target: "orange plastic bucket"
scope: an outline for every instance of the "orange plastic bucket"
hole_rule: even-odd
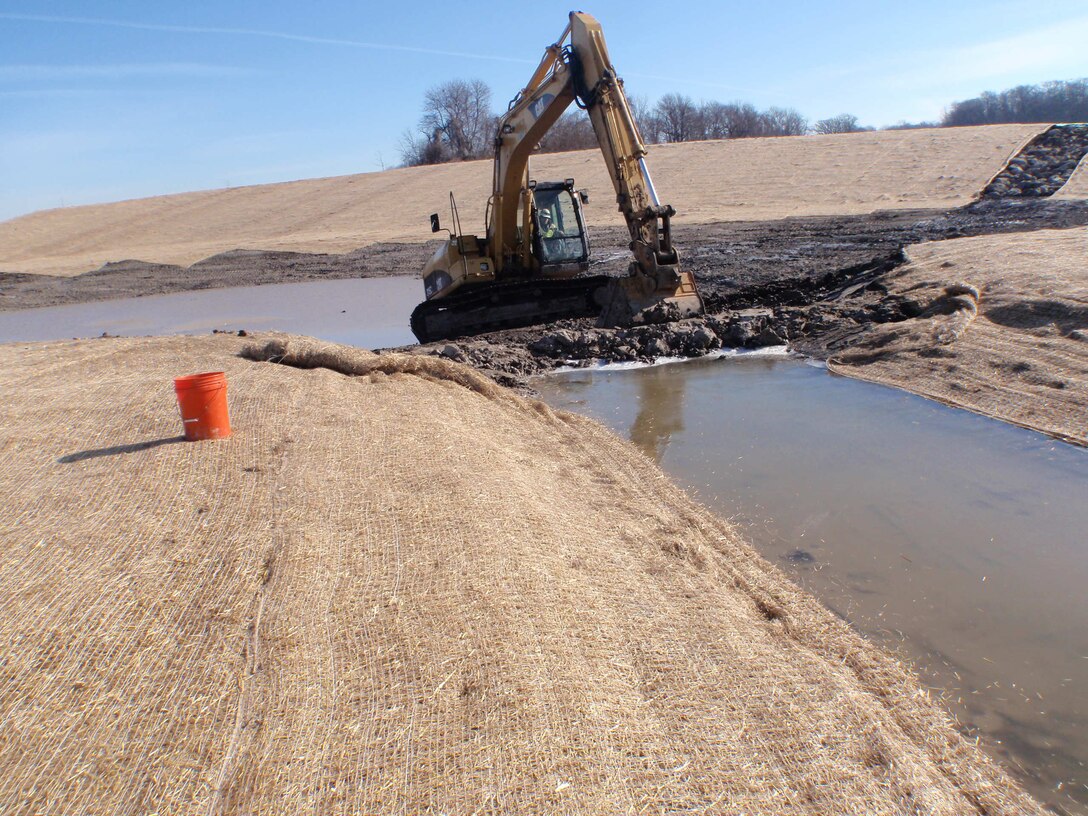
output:
[[[227,438],[231,433],[227,401],[227,384],[224,372],[211,372],[175,378],[174,384],[186,439],[190,441]]]

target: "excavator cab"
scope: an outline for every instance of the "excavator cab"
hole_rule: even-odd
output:
[[[530,182],[532,192],[534,233],[532,243],[532,253],[539,265],[541,274],[550,278],[573,276],[587,269],[589,265],[589,243],[582,211],[584,193],[574,190],[573,178],[562,182]]]

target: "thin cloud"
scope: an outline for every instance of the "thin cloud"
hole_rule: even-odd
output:
[[[320,37],[256,29],[173,25],[98,18],[0,13],[0,19],[35,22],[109,27],[140,30],[178,33],[247,36],[267,38],[314,44],[400,52],[414,53],[524,64],[534,62],[526,59],[473,53],[468,53],[436,49],[335,38]]]
[[[1088,17],[1081,17],[1043,26],[998,39],[948,48],[925,49],[895,54],[886,59],[860,64],[828,65],[807,70],[800,84],[812,86],[850,81],[864,86],[929,91],[945,88],[952,84],[1002,82],[1020,76],[1026,82],[1032,81],[1031,77],[1049,73],[1051,79],[1073,78],[1084,74],[1084,50],[1088,37]]]
[[[94,79],[124,79],[144,77],[215,77],[236,76],[252,74],[251,70],[237,67],[195,63],[136,63],[132,64],[94,65],[68,65],[32,64],[0,65],[0,81],[44,81]]]
[[[959,80],[985,81],[992,77],[1004,77],[1008,75],[1076,70],[1075,65],[1080,67],[1079,73],[1083,73],[1085,49],[1088,38],[1088,17],[1082,17],[1019,33],[1010,37],[922,55],[928,62],[922,73],[923,78],[935,83],[954,75]],[[900,79],[910,82],[914,77],[908,73]]]

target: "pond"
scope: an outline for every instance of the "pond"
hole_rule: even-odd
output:
[[[981,733],[984,746],[1017,772],[1037,797],[1072,811],[1088,810],[1088,694],[1088,452],[1028,431],[881,386],[829,375],[823,368],[780,356],[740,356],[631,370],[581,370],[542,378],[534,383],[550,405],[593,416],[633,442],[711,510],[734,521],[761,552],[863,633],[894,649],[923,675],[970,733]]]
[[[121,336],[209,333],[213,330],[275,330],[318,337],[330,341],[370,348],[394,347],[416,342],[409,326],[409,314],[424,295],[420,279],[413,277],[346,279],[200,290],[143,297],[110,300],[0,313],[0,342],[68,339],[75,337],[97,337],[104,333]]]

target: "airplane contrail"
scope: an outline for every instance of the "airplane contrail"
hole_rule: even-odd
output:
[[[0,19],[23,21],[111,27],[141,30],[194,34],[216,34],[260,37],[315,44],[424,54],[525,64],[531,64],[533,60],[475,53],[467,53],[427,48],[335,38],[322,37],[256,29],[173,25],[98,18],[6,13],[0,13]]]

